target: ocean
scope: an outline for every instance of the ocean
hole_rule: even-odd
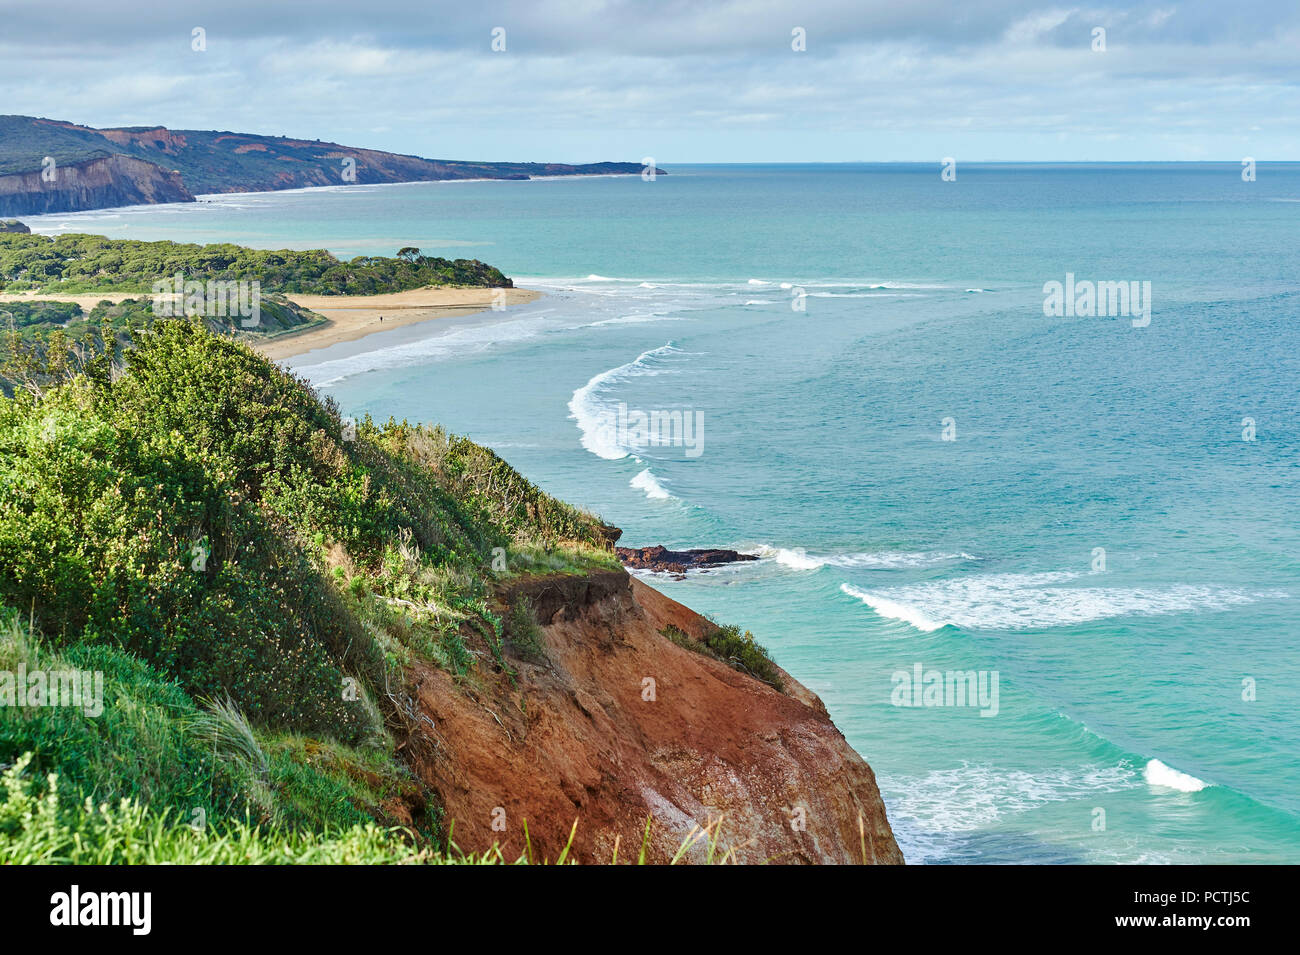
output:
[[[624,528],[622,544],[739,548],[762,559],[650,583],[695,609],[750,630],[784,668],[822,697],[838,727],[875,770],[899,844],[910,863],[1300,862],[1300,329],[1300,164],[1261,164],[1250,182],[1236,163],[1081,165],[959,164],[952,182],[934,165],[670,166],[666,176],[365,186],[206,198],[200,203],[29,218],[34,230],[389,255],[411,244],[434,256],[481,258],[546,296],[525,307],[394,330],[290,361],[349,414],[437,422],[492,447],[541,487]],[[1070,309],[1045,307],[1052,281],[1070,290]]]

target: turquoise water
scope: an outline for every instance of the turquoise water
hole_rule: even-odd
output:
[[[31,219],[37,229],[388,254],[408,244],[445,257],[479,257],[549,295],[522,309],[381,335],[293,362],[351,413],[437,421],[491,445],[540,485],[624,527],[624,543],[742,547],[763,555],[761,561],[653,584],[694,608],[751,629],[784,667],[822,696],[838,726],[876,770],[899,841],[909,862],[1300,862],[1300,490],[1298,259],[1300,165],[1260,165],[1258,182],[1244,183],[1235,164],[1122,166],[960,166],[957,182],[942,182],[936,166],[681,167],[660,178],[401,185],[215,198],[207,203]],[[1151,281],[1150,325],[1135,327],[1129,317],[1045,317],[1043,284],[1076,279]],[[997,715],[969,706],[895,706],[893,674],[921,669],[997,672]],[[703,423],[698,445],[646,444],[604,426],[622,404],[630,411],[684,411]]]

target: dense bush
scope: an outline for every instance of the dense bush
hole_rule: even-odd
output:
[[[81,383],[36,399],[26,396],[0,406],[0,596],[15,606],[31,607],[45,632],[61,639],[107,641],[180,678],[191,691],[202,694],[231,693],[255,718],[358,740],[367,730],[365,713],[342,699],[343,674],[329,652],[330,641],[344,646],[348,637],[314,629],[312,622],[327,623],[327,613],[312,607],[311,566],[275,533],[272,518],[249,502],[222,462],[176,432],[153,430],[147,415],[128,400],[110,405]]]
[[[76,303],[66,302],[34,300],[29,302],[0,302],[0,326],[8,327],[11,319],[18,329],[41,323],[63,324],[81,317],[82,313],[81,308]]]
[[[119,240],[85,234],[45,235],[0,233],[0,290],[39,289],[51,292],[98,291],[151,291],[154,282],[182,275],[188,281],[259,281],[263,292],[331,294],[380,294],[437,285],[459,285],[485,287],[512,287],[512,282],[497,269],[476,260],[450,260],[416,254],[399,257],[361,256],[344,263],[325,250],[257,250],[230,244],[199,245],[160,241]]]
[[[68,382],[0,399],[0,607],[20,608],[31,632],[0,641],[0,670],[45,659],[105,672],[106,714],[93,721],[74,710],[0,710],[0,766],[32,753],[31,771],[61,773],[75,799],[133,801],[124,818],[86,812],[85,830],[60,808],[39,837],[11,831],[12,846],[64,858],[64,838],[102,839],[110,822],[142,826],[142,838],[164,838],[167,852],[219,852],[201,840],[181,846],[161,834],[159,813],[204,812],[232,823],[246,813],[253,823],[339,834],[365,817],[383,819],[377,805],[399,791],[409,806],[413,781],[391,754],[415,723],[405,671],[417,656],[467,679],[482,660],[510,675],[503,622],[488,606],[494,583],[493,554],[508,551],[519,566],[579,572],[609,560],[598,520],[551,499],[484,448],[436,429],[367,420],[348,428],[332,403],[243,344],[185,320],[165,320],[133,333],[122,374],[73,375]],[[249,852],[302,852],[243,828],[235,842]],[[514,620],[512,638],[524,645],[532,635],[525,614]],[[129,849],[111,841],[101,848],[114,858]],[[431,834],[437,810],[422,813]]]

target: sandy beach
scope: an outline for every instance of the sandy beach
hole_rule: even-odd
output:
[[[396,293],[364,296],[286,295],[291,301],[326,318],[327,323],[252,344],[260,353],[276,361],[339,343],[360,339],[370,334],[434,319],[471,314],[491,308],[495,294],[504,290],[506,306],[525,304],[538,298],[542,293],[535,290],[516,288],[502,290],[476,287],[432,287]],[[78,303],[87,315],[101,300],[119,302],[125,299],[142,297],[142,293],[100,293],[63,295],[26,292],[0,295],[0,302],[38,299]]]
[[[283,359],[339,343],[360,339],[370,334],[434,319],[471,314],[491,308],[494,295],[501,291],[506,293],[505,304],[509,306],[529,303],[543,294],[534,290],[516,288],[503,290],[487,288],[435,287],[390,294],[365,296],[286,295],[290,300],[325,317],[329,323],[281,336],[253,345],[260,353],[271,359]]]

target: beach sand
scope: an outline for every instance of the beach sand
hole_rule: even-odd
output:
[[[0,294],[0,310],[6,302],[22,302],[35,300],[65,302],[74,302],[80,306],[83,312],[87,314],[102,301],[106,300],[116,304],[128,299],[136,299],[148,297],[148,293],[137,292],[133,293],[109,292],[99,293],[53,294],[30,291]]]
[[[471,314],[491,308],[495,294],[504,291],[506,306],[525,304],[538,298],[543,293],[533,290],[516,288],[503,290],[477,287],[431,287],[397,293],[365,296],[286,295],[291,301],[326,318],[327,323],[296,332],[289,332],[261,342],[250,342],[257,351],[273,360],[283,359],[339,343],[360,339],[370,334],[434,319]],[[142,293],[106,293],[65,295],[30,293],[0,294],[0,303],[36,299],[75,302],[87,313],[102,300],[119,302],[125,299],[142,297]]]
[[[471,314],[492,308],[494,294],[504,290],[506,306],[525,304],[538,298],[543,293],[533,290],[516,288],[500,290],[488,288],[434,287],[390,294],[361,296],[286,295],[290,300],[327,318],[328,324],[282,335],[253,345],[260,353],[273,360],[287,358],[342,342],[353,341],[374,333],[434,319]]]

